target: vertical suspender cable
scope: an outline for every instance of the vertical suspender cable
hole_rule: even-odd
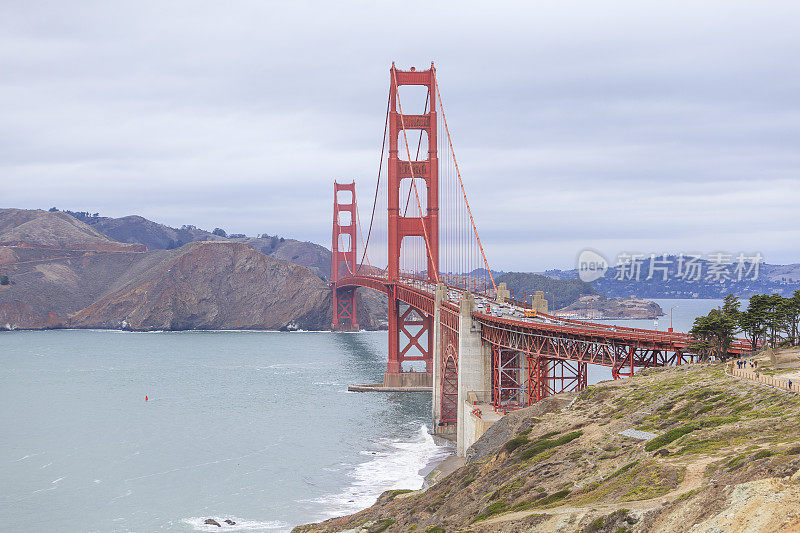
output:
[[[458,180],[472,227],[477,241],[484,264],[488,272],[493,288],[496,292],[496,288],[492,273],[490,268],[481,242],[478,233],[476,225],[474,221],[463,184],[453,148],[452,141],[447,123],[442,101],[438,86],[438,81],[435,77],[435,83],[438,100],[447,136],[455,167]]]

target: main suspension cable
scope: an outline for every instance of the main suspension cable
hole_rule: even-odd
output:
[[[369,243],[374,220],[382,172],[382,166],[385,150],[389,116],[391,97],[391,93],[387,98],[387,102],[385,118],[385,123],[383,137],[381,154],[375,192],[372,209],[371,219],[366,242],[364,242],[363,235],[363,231],[361,227],[360,218],[356,208],[356,216],[358,225],[364,250],[358,270],[359,272],[367,253],[367,247]],[[369,267],[373,268],[371,262]]]

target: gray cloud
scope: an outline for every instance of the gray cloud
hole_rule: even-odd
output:
[[[770,262],[796,262],[800,231],[796,222],[800,164],[800,77],[794,56],[800,45],[800,5],[788,1],[760,3],[703,2],[641,3],[552,2],[479,4],[412,2],[401,5],[360,2],[238,2],[229,6],[213,2],[47,3],[5,2],[0,5],[0,100],[0,170],[3,206],[86,209],[113,216],[136,213],[173,225],[188,223],[249,233],[278,233],[329,244],[332,178],[357,179],[361,207],[368,206],[377,168],[390,64],[424,67],[435,59],[454,143],[488,255],[497,268],[523,270],[572,265],[579,249],[590,245],[612,256],[619,251],[761,251]]]

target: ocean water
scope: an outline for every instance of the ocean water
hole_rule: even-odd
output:
[[[171,332],[137,333],[106,331],[0,332],[0,531],[287,531],[294,525],[354,512],[370,505],[384,489],[421,487],[421,470],[452,452],[434,444],[428,433],[431,403],[428,394],[371,394],[347,392],[347,384],[381,381],[385,367],[386,333]],[[203,523],[208,518],[235,520],[238,525],[221,528]]]
[[[598,322],[623,326],[658,330],[666,332],[670,326],[670,312],[672,308],[672,326],[674,331],[686,333],[691,329],[695,318],[706,314],[712,309],[722,306],[723,299],[651,299],[660,305],[665,315],[655,320],[651,319],[621,320],[598,320]],[[747,307],[747,300],[743,300],[742,308]]]
[[[348,393],[347,384],[381,381],[385,368],[386,332],[335,333],[217,332],[16,331],[0,334],[0,531],[52,532],[57,531],[247,531],[280,532],[299,524],[354,512],[369,506],[382,491],[392,488],[420,488],[425,469],[453,451],[435,445],[428,433],[431,403],[429,394]],[[657,300],[667,313],[672,305],[675,331],[688,331],[694,318],[721,304],[719,300]],[[612,378],[609,368],[590,366],[589,383]],[[238,524],[221,528],[204,524],[206,518],[234,520]],[[653,321],[612,321],[612,323],[651,328]],[[658,330],[669,326],[669,317],[659,319]]]

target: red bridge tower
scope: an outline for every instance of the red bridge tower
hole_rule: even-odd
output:
[[[434,63],[427,71],[400,71],[392,63],[390,79],[388,186],[388,282],[390,286],[388,308],[388,354],[387,371],[384,382],[387,386],[402,386],[402,362],[422,359],[425,363],[427,373],[432,372],[433,342],[433,316],[428,316],[409,306],[402,310],[396,296],[396,288],[394,284],[400,281],[400,256],[403,239],[407,237],[422,237],[425,241],[427,261],[426,280],[434,284],[438,279],[439,267],[439,218],[436,94]],[[427,210],[415,217],[403,216],[400,211],[400,193],[403,180],[425,180],[425,190],[419,192],[420,196],[425,194]],[[405,85],[425,86],[428,92],[428,112],[420,115],[403,114],[402,102],[398,100],[398,88]],[[409,130],[426,132],[428,139],[428,154],[425,160],[412,161],[407,138]],[[408,354],[415,347],[421,355]]]
[[[354,286],[340,288],[336,285],[341,277],[353,275],[357,272],[356,235],[356,214],[355,181],[349,184],[340,184],[334,181],[334,210],[332,244],[331,269],[330,281],[333,285],[332,296],[333,303],[332,324],[332,330],[358,331],[359,327],[357,319],[357,294]]]

